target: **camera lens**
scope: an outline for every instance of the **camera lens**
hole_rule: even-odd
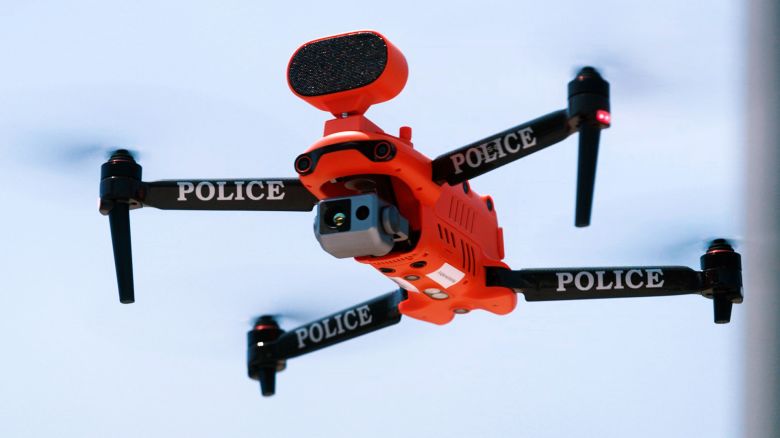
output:
[[[320,201],[318,213],[319,232],[325,234],[345,232],[351,230],[351,223],[355,220],[352,216],[352,202],[348,199],[342,199],[338,200]]]
[[[325,219],[325,224],[330,228],[336,230],[341,229],[347,226],[348,222],[348,217],[346,213],[343,209],[337,207],[330,209],[326,212]]]
[[[339,227],[343,226],[346,222],[346,215],[341,212],[337,212],[339,213],[334,214],[332,219],[332,223],[337,227]]]

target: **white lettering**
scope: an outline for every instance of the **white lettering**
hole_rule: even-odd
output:
[[[281,181],[268,181],[268,200],[282,200],[286,194],[282,190],[284,187],[284,183]]]
[[[639,270],[629,270],[626,275],[625,280],[626,284],[629,288],[636,289],[641,288],[644,284],[641,280],[642,276],[642,272]],[[634,274],[638,274],[640,277],[640,282],[636,284],[632,282],[631,276]]]
[[[309,336],[313,343],[319,343],[323,338],[323,328],[317,321],[309,326]],[[317,334],[315,336],[315,329],[317,330]]]
[[[246,193],[247,197],[251,200],[256,201],[263,199],[265,195],[262,191],[263,187],[263,183],[260,181],[250,181],[246,188]],[[254,195],[252,189],[255,186],[259,188],[261,191],[259,195]]]
[[[592,288],[595,280],[593,276],[590,272],[586,271],[582,271],[577,273],[574,280],[575,281],[575,285],[579,290],[584,291],[588,290]],[[587,285],[583,285],[581,281],[583,277],[587,278]]]
[[[596,271],[597,280],[597,284],[596,289],[599,290],[607,290],[612,289],[614,283],[604,284],[604,277],[605,271]]]
[[[300,349],[305,347],[304,341],[308,336],[308,332],[306,328],[301,328],[296,330],[296,334],[298,342],[298,348]]]
[[[520,149],[521,145],[516,134],[512,133],[505,136],[505,147],[508,153],[512,154],[517,153]],[[508,140],[512,140],[511,142]]]
[[[186,194],[194,192],[194,184],[190,182],[176,182],[179,187],[179,196],[176,201],[186,201]]]
[[[622,275],[624,271],[622,270],[615,270],[614,273],[616,278],[615,281],[615,285],[614,289],[623,289],[624,287],[622,283],[622,280],[621,275]]]
[[[663,275],[662,269],[647,269],[647,288],[659,288],[663,286],[665,280],[661,279]]]
[[[532,127],[527,127],[515,132],[509,133],[503,136],[470,148],[462,152],[455,154],[450,157],[456,174],[462,173],[464,164],[472,168],[477,168],[483,164],[492,162],[507,155],[516,153],[523,149],[531,148],[537,144]]]
[[[226,182],[224,181],[220,181],[218,182],[217,183],[218,190],[217,199],[219,201],[228,201],[233,199],[234,195],[232,192],[229,196],[225,196],[225,188]]]
[[[372,319],[372,316],[370,312],[370,308],[366,305],[357,308],[357,310],[359,316],[360,326],[362,326],[371,323]]]
[[[486,143],[479,146],[480,150],[481,149],[484,160],[484,162],[488,163],[496,160],[498,155],[494,153],[496,152],[491,148],[489,150],[490,143]]]
[[[627,271],[621,270],[588,272],[590,271],[580,271],[575,273],[565,272],[558,272],[554,274],[557,276],[557,292],[566,292],[566,286],[573,283],[579,291],[583,291],[594,290],[619,290],[627,288],[634,289],[639,289],[644,287],[651,288],[662,288],[665,282],[663,269],[657,268],[653,269],[632,269]],[[614,281],[609,277],[614,274]]]
[[[334,318],[336,322],[338,330],[338,334],[342,334],[345,331],[342,325],[342,324],[341,320],[342,316],[341,314],[337,314]]]
[[[465,155],[463,154],[456,154],[451,157],[452,162],[455,169],[455,174],[459,174],[463,172],[461,167],[465,162]]]
[[[502,147],[502,143],[501,139],[496,139],[492,141],[487,144],[494,147],[490,149],[494,149],[497,152],[498,156],[498,158],[502,158],[506,156],[506,154],[503,149]],[[511,135],[513,134],[508,134]]]
[[[558,278],[558,287],[555,291],[565,291],[565,284],[571,283],[572,282],[574,278],[573,274],[566,272],[562,272],[564,273],[555,273]]]
[[[325,338],[328,339],[336,335],[337,333],[335,330],[333,331],[330,330],[329,322],[331,321],[330,319],[326,319],[323,324],[325,329]]]
[[[530,127],[528,127],[523,129],[518,132],[520,135],[523,146],[523,149],[527,149],[536,145],[536,139],[533,135],[533,129]]]
[[[215,188],[212,182],[204,181],[197,184],[195,193],[198,199],[202,201],[209,201],[214,197],[215,193]],[[203,195],[203,189],[204,187],[208,189],[207,191],[207,195]]]
[[[243,181],[237,181],[235,182],[236,186],[236,195],[235,200],[237,201],[241,201],[245,200],[244,196],[243,195],[243,185],[246,183]]]
[[[470,167],[474,168],[479,166],[482,162],[482,157],[478,148],[469,148],[465,154],[466,158],[466,162]]]
[[[517,135],[514,133],[510,133],[505,136],[503,140],[504,148],[510,153],[515,153],[519,150],[518,145],[519,143]],[[510,142],[511,139],[511,144]]]
[[[353,330],[358,327],[357,315],[356,315],[354,310],[350,310],[344,313],[343,321],[345,326],[347,330]],[[353,322],[355,323],[350,324],[349,319],[351,315],[355,321]]]
[[[303,350],[307,345],[307,340],[314,344],[343,334],[347,331],[355,330],[359,327],[370,324],[373,320],[373,316],[368,305],[361,306],[319,321],[314,322],[305,327],[295,330],[298,348]]]

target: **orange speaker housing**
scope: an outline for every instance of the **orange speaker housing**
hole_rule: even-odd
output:
[[[407,65],[401,52],[381,35],[372,31],[359,31],[323,38],[304,44],[293,56],[288,67],[288,82],[294,93],[314,106],[334,114],[337,118],[326,122],[324,136],[305,152],[306,156],[319,155],[316,164],[310,159],[304,169],[296,168],[305,187],[320,200],[358,194],[346,183],[352,178],[372,178],[389,182],[398,210],[408,221],[416,242],[412,249],[391,252],[381,257],[368,256],[355,258],[358,262],[370,265],[408,291],[408,298],[398,306],[402,314],[436,324],[447,324],[456,314],[478,309],[505,315],[513,310],[517,301],[516,292],[506,287],[487,287],[485,266],[508,268],[504,263],[503,236],[491,197],[475,193],[467,183],[455,186],[433,182],[431,160],[413,147],[410,128],[402,128],[399,136],[389,135],[362,115],[370,105],[391,99],[401,91],[407,79]],[[393,156],[386,160],[372,160],[351,145],[372,141],[390,144]],[[385,47],[386,62],[378,66],[367,61],[373,55],[372,63]],[[368,56],[360,50],[352,51],[353,45],[370,44]],[[340,66],[332,72],[327,71],[331,63]]]
[[[299,47],[289,61],[287,71],[288,85],[294,94],[319,109],[337,116],[364,114],[371,105],[392,99],[404,88],[408,75],[408,66],[402,53],[382,35],[374,31],[365,30],[346,33],[327,37],[308,42]]]

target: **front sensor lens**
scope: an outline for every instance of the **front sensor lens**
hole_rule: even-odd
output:
[[[387,142],[382,141],[376,144],[374,148],[374,155],[375,159],[380,160],[385,160],[389,159],[392,152],[392,146]]]
[[[312,163],[311,158],[305,155],[301,155],[303,156],[298,157],[295,163],[295,168],[298,173],[302,174],[307,172],[311,169]]]

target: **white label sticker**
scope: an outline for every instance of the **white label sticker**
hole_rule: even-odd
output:
[[[419,290],[412,284],[406,280],[401,277],[388,277],[395,282],[404,289],[408,291],[419,292]]]
[[[440,268],[426,275],[446,289],[459,282],[465,275],[465,273],[458,270],[452,266],[446,263],[444,263]]]

